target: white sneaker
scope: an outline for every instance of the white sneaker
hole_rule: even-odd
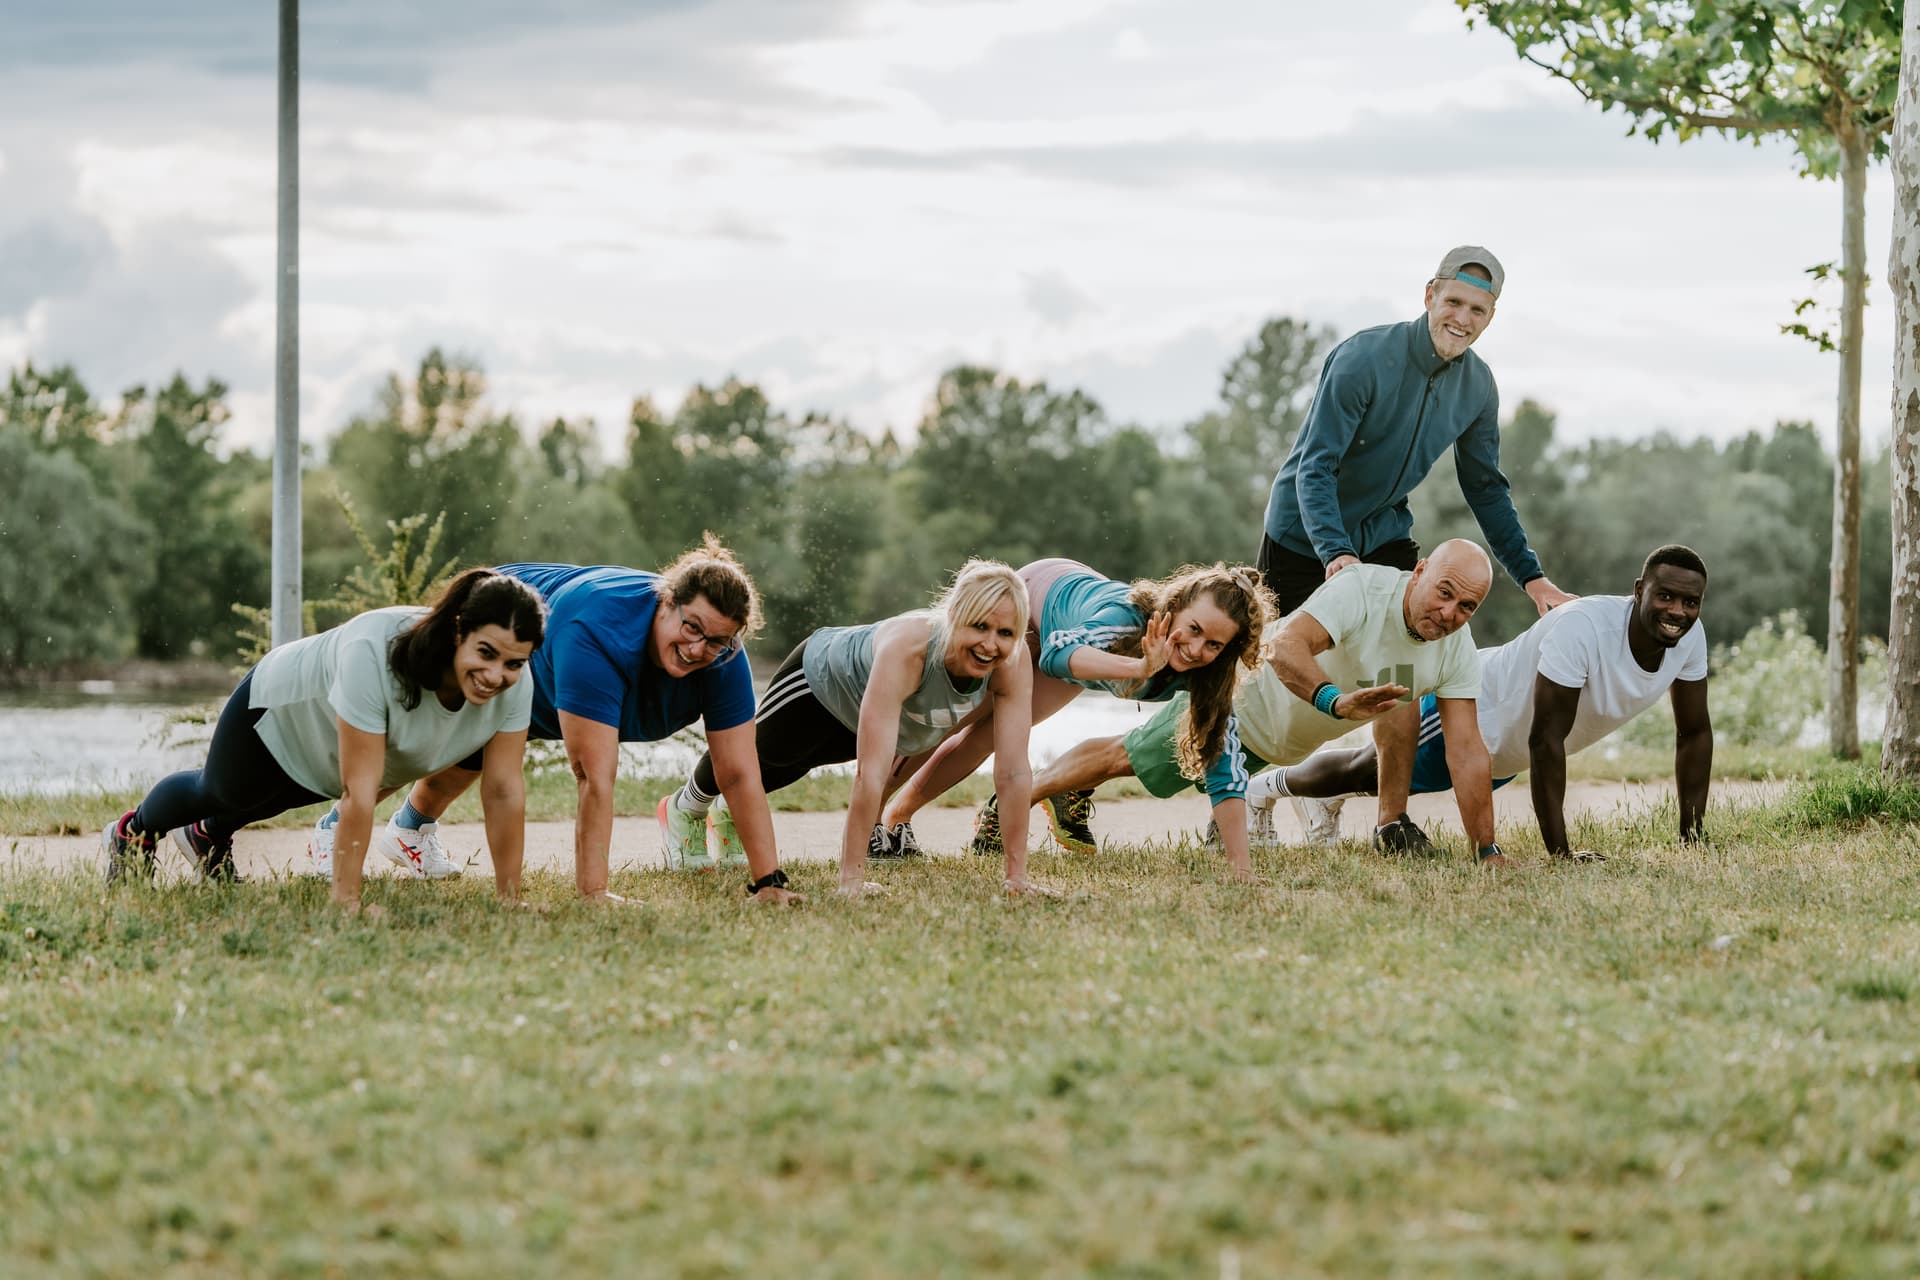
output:
[[[322,828],[316,825],[311,830],[304,860],[293,868],[294,874],[331,880],[335,828]]]
[[[1249,801],[1247,806],[1249,815],[1249,846],[1260,848],[1271,848],[1279,843],[1274,823],[1275,800],[1269,799],[1264,805]]]
[[[374,849],[400,870],[403,878],[436,880],[460,875],[463,869],[448,857],[437,835],[438,822],[424,822],[416,829],[401,828],[391,816],[383,828],[374,834]]]
[[[1344,796],[1328,799],[1300,796],[1289,796],[1291,804],[1304,830],[1307,845],[1332,846],[1340,839],[1339,814],[1346,800]]]

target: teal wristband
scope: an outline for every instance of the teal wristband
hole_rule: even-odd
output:
[[[1330,681],[1321,683],[1314,692],[1311,701],[1316,710],[1331,717],[1338,718],[1334,708],[1343,691]]]

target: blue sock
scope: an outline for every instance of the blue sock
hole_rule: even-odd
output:
[[[438,821],[418,811],[412,806],[409,798],[393,816],[393,821],[400,827],[410,830],[418,830],[423,824]]]
[[[329,810],[329,812],[316,824],[318,829],[331,829],[338,823],[339,815],[337,806]]]

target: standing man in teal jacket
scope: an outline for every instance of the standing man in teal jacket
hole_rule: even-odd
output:
[[[1425,288],[1425,314],[1414,320],[1362,330],[1337,345],[1327,358],[1304,426],[1276,477],[1267,508],[1258,563],[1284,614],[1290,613],[1324,581],[1353,563],[1370,562],[1411,570],[1420,559],[1407,499],[1446,449],[1453,448],[1460,486],[1494,557],[1543,613],[1573,597],[1552,584],[1529,546],[1499,464],[1498,391],[1490,368],[1468,349],[1492,321],[1505,274],[1495,255],[1481,246],[1460,246],[1447,253]],[[1404,815],[1418,724],[1414,714],[1396,713],[1374,721],[1380,768],[1380,822],[1374,841],[1397,849],[1426,842]]]

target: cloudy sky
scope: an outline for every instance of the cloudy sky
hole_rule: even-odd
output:
[[[1422,284],[1446,247],[1469,240],[1493,247],[1509,272],[1496,323],[1480,341],[1510,405],[1529,395],[1559,410],[1564,435],[1732,434],[1788,417],[1832,426],[1835,359],[1779,334],[1812,264],[1838,258],[1840,190],[1799,178],[1787,150],[1716,140],[1652,146],[1517,59],[1502,36],[1467,29],[1451,0],[665,0],[307,1],[303,37],[303,414],[309,436],[335,432],[389,370],[409,368],[432,343],[472,353],[490,372],[495,400],[530,417],[593,415],[613,445],[636,393],[672,406],[688,385],[739,373],[789,408],[831,411],[869,429],[913,427],[940,369],[968,360],[1091,390],[1117,420],[1173,426],[1213,404],[1221,367],[1267,316],[1287,314],[1348,331],[1417,314]],[[267,0],[0,2],[0,363],[71,361],[101,393],[182,370],[232,385],[238,444],[272,435],[276,7]],[[1876,283],[1868,316],[1866,431],[1885,438],[1892,302]],[[1876,168],[1869,208],[1870,268],[1885,264],[1889,180]]]

